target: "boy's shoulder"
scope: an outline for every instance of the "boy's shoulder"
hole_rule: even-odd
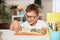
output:
[[[22,23],[20,24],[22,25],[28,25],[28,22],[26,21]]]

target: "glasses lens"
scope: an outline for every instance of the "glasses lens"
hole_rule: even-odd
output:
[[[31,16],[25,15],[25,17],[33,19],[37,16]]]

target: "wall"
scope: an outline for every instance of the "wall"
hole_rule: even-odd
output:
[[[20,7],[24,7],[24,8],[28,5],[34,2],[34,0],[6,0],[6,2],[8,5],[15,4],[16,4]]]
[[[53,0],[53,2],[52,6],[53,10],[51,11],[56,12],[60,12],[60,0]]]
[[[42,0],[43,11],[42,12],[42,19],[45,20],[46,20],[46,16],[47,12],[52,12],[52,0]]]

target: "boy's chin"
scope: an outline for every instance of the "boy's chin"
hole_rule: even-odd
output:
[[[33,21],[32,23],[28,23],[31,25],[33,25]]]

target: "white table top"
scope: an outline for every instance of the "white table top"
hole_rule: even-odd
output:
[[[13,34],[16,32],[9,30],[0,30],[2,33],[2,40],[49,40],[49,38],[45,36],[25,36],[19,35],[17,36]]]

